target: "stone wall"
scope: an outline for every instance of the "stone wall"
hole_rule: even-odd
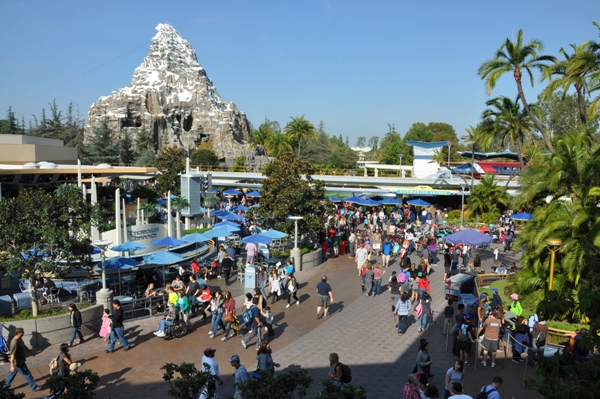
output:
[[[302,270],[319,266],[322,262],[323,261],[322,256],[323,256],[322,251],[322,249],[317,249],[319,250],[302,255]]]

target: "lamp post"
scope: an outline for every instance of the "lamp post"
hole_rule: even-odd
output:
[[[450,163],[451,147],[451,143],[452,142],[448,141],[448,169],[450,169]]]
[[[401,177],[404,177],[404,175],[403,171],[401,167],[402,166],[402,162],[403,154],[398,154],[399,158],[400,174]]]
[[[102,264],[102,286],[101,290],[97,294],[97,301],[103,304],[105,309],[110,309],[112,301],[112,291],[107,288],[106,283],[105,265],[106,257],[105,253],[107,248],[113,243],[109,240],[100,240],[92,243],[93,245],[97,247],[101,250]]]
[[[546,245],[551,252],[550,274],[549,279],[549,284],[548,288],[550,292],[553,290],[554,269],[555,259],[555,254],[563,243],[562,240],[550,238],[550,239],[545,240]]]
[[[294,248],[290,252],[291,257],[294,259],[294,264],[297,270],[302,271],[302,262],[301,251],[298,247],[297,243],[298,239],[298,221],[304,218],[300,216],[289,216],[288,218],[294,221],[295,225],[295,229]]]
[[[461,183],[461,222],[461,228],[463,227],[464,219],[464,191],[465,187],[464,183]]]

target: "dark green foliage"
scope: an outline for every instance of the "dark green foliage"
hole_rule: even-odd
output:
[[[99,374],[88,369],[87,370],[75,372],[62,377],[57,375],[50,378],[47,383],[50,392],[60,392],[64,386],[68,388],[58,397],[66,399],[90,399],[94,397],[93,391],[97,386],[100,380]]]
[[[552,357],[544,357],[537,363],[536,368],[537,374],[542,376],[542,381],[537,381],[533,379],[525,379],[526,388],[534,390],[546,399],[596,399],[600,390],[600,359],[597,355],[590,360],[583,363],[576,362],[571,354],[566,353],[562,355],[556,355]]]
[[[128,165],[133,163],[134,159],[133,142],[127,130],[125,130],[121,137],[119,144],[119,154],[120,162]]]
[[[151,148],[147,148],[142,150],[140,154],[135,158],[135,165],[138,166],[153,166],[156,164],[157,158],[155,152]]]
[[[22,393],[15,393],[14,390],[9,387],[7,387],[4,380],[0,381],[0,399],[24,399],[26,394]]]
[[[314,399],[367,399],[366,389],[361,386],[345,385],[341,391],[338,391],[337,387],[328,379],[324,379],[321,383],[324,387],[323,391],[317,393]]]
[[[577,129],[580,122],[579,118],[578,101],[576,94],[566,95],[559,91],[552,94],[552,98],[545,100],[540,98],[538,104],[541,110],[541,122],[556,136],[563,136]],[[594,132],[598,131],[599,119],[597,116],[587,122],[589,129]],[[589,102],[586,102],[586,108],[589,106]]]
[[[147,199],[148,202],[155,202],[161,197],[161,193],[158,192],[153,186],[149,185],[136,185],[131,193],[131,197],[135,199],[139,198],[143,199]]]
[[[163,375],[163,379],[168,382],[170,387],[169,392],[169,396],[178,399],[198,399],[203,388],[210,382],[216,383],[215,377],[209,371],[208,365],[205,365],[205,371],[198,371],[194,364],[184,362],[180,365],[168,363],[160,368],[165,371]],[[207,395],[208,399],[214,398],[214,390],[209,390]],[[179,377],[175,377],[175,373],[179,373]]]
[[[305,398],[307,394],[306,392],[312,382],[312,378],[305,369],[283,372],[273,375],[264,372],[260,379],[252,379],[245,381],[239,385],[243,399],[252,399],[275,398],[282,399]]]
[[[6,119],[0,120],[0,134],[24,134],[23,130],[20,126],[11,107],[8,108]]]
[[[52,194],[39,190],[26,190],[17,197],[3,200],[0,204],[0,245],[3,249],[0,253],[0,271],[4,273],[14,272],[31,281],[31,286],[35,287],[40,274],[51,273],[60,276],[67,273],[76,265],[80,267],[91,266],[89,230],[92,224],[98,224],[100,220],[98,209],[83,200],[80,187],[64,184]],[[37,316],[37,297],[34,290],[32,294],[33,312]],[[22,254],[28,254],[33,248],[33,255],[26,257]],[[56,263],[62,259],[65,263]]]
[[[161,173],[156,180],[156,189],[161,193],[165,193],[170,190],[172,194],[179,195],[181,187],[180,186],[180,178],[178,174],[185,172],[185,166],[182,149],[175,146],[172,147],[163,149],[159,158],[156,164],[156,166]]]
[[[324,182],[320,180],[313,180],[311,176],[315,171],[309,163],[300,161],[290,154],[284,154],[278,159],[268,164],[265,168],[264,174],[268,177],[263,181],[263,188],[261,192],[260,205],[258,213],[264,220],[267,225],[272,224],[273,228],[291,234],[294,230],[294,222],[287,217],[291,216],[301,216],[305,218],[298,223],[300,233],[305,233],[322,230],[325,220],[325,208],[323,204],[325,197]]]
[[[213,166],[219,164],[219,159],[216,154],[212,151],[207,149],[202,149],[195,151],[191,154],[190,159],[191,164],[196,165],[209,165]]]
[[[405,141],[412,140],[412,141],[431,142],[433,141],[434,135],[432,131],[422,122],[413,123],[405,135],[404,138]]]
[[[85,162],[95,164],[106,163],[113,164],[118,162],[119,153],[118,148],[118,143],[115,139],[111,130],[108,125],[108,118],[104,117],[99,124],[93,127],[89,143],[85,149]]]
[[[151,132],[147,130],[143,129],[137,133],[135,140],[135,151],[136,157],[140,157],[147,149],[151,149],[155,154],[157,147],[156,149],[156,144]]]

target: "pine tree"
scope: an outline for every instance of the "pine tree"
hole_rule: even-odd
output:
[[[133,142],[127,130],[125,130],[123,134],[119,143],[119,152],[120,162],[124,164],[129,164],[133,163],[134,159],[134,151],[132,150]]]
[[[100,163],[114,163],[118,162],[119,153],[117,149],[117,143],[114,141],[112,132],[108,125],[108,118],[104,117],[97,126],[94,127],[92,131],[92,136],[90,141],[85,150],[86,154],[85,160],[86,162],[95,164]]]

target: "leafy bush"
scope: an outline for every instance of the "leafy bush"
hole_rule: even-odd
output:
[[[153,203],[160,198],[161,194],[151,185],[138,185],[131,191],[131,198],[138,198],[147,199],[147,202]]]
[[[452,219],[453,220],[459,220],[460,222],[461,216],[461,210],[459,209],[455,209],[457,210],[453,210],[447,213],[448,216],[447,217],[448,220]]]
[[[219,159],[216,154],[212,151],[207,149],[200,149],[193,152],[190,157],[191,161],[194,165],[219,165]]]
[[[242,156],[238,156],[235,161],[236,166],[244,166],[245,164],[245,158],[242,154]]]
[[[499,214],[494,212],[485,212],[487,213],[482,213],[479,219],[482,223],[489,224],[493,224],[498,220],[499,216]]]
[[[198,398],[204,386],[211,382],[217,383],[214,377],[208,370],[208,365],[205,366],[205,371],[200,371],[196,369],[195,364],[183,362],[180,366],[169,362],[160,368],[165,371],[163,379],[168,382],[170,387],[169,392],[169,396],[178,399],[194,399]],[[208,398],[213,398],[215,393],[214,390],[208,390]],[[181,375],[175,379],[175,373]]]
[[[100,379],[99,374],[88,369],[87,370],[75,372],[62,377],[60,376],[53,376],[48,380],[47,385],[51,392],[58,392],[62,391],[64,387],[69,387],[58,397],[66,399],[91,399],[94,395],[93,391],[97,386]]]
[[[69,309],[56,308],[58,309],[50,309],[40,310],[37,317],[34,317],[31,310],[27,309],[22,310],[17,314],[12,317],[0,317],[0,322],[19,321],[24,320],[28,320],[47,317],[56,316],[69,313]],[[87,304],[79,306],[78,304],[78,309],[81,310],[92,306],[92,304]]]
[[[3,379],[0,383],[0,398],[5,399],[24,399],[26,394],[22,393],[15,393],[13,389],[9,387],[6,386],[6,383]]]

